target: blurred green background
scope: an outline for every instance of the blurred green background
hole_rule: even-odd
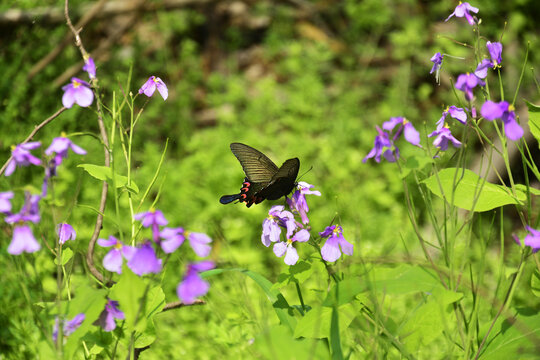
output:
[[[294,156],[300,158],[302,179],[314,185],[323,195],[308,197],[312,230],[321,232],[336,215],[347,239],[355,245],[355,255],[338,264],[337,268],[358,273],[361,261],[397,262],[422,256],[407,216],[402,183],[395,164],[361,162],[373,145],[375,126],[393,116],[406,116],[422,134],[432,132],[444,106],[455,104],[450,80],[476,66],[472,52],[458,43],[473,44],[475,34],[463,18],[445,20],[458,3],[451,1],[323,1],[108,1],[85,25],[80,37],[96,62],[103,103],[111,107],[113,96],[137,91],[150,75],[160,76],[170,88],[166,103],[156,94],[148,101],[143,95],[136,100],[137,111],[146,106],[134,136],[134,180],[142,190],[153,176],[167,139],[169,150],[151,199],[161,190],[158,205],[172,225],[209,234],[215,242],[211,257],[223,268],[246,267],[273,280],[286,266],[260,243],[261,224],[272,204],[266,201],[248,209],[241,204],[222,206],[218,197],[237,192],[245,175],[229,148],[231,142],[243,142],[267,154],[277,165]],[[11,145],[22,141],[33,127],[61,107],[62,86],[74,75],[86,80],[78,50],[74,46],[62,16],[63,2],[26,0],[0,3],[0,66],[2,73],[0,80],[0,154],[7,159]],[[156,359],[181,357],[211,359],[223,356],[249,358],[258,354],[249,346],[253,338],[277,320],[261,291],[242,275],[232,273],[213,278],[207,305],[163,313],[156,321],[157,341],[140,358]],[[528,67],[538,68],[540,2],[535,0],[481,1],[471,3],[480,9],[481,35],[494,42],[501,38],[504,45],[502,76],[510,99],[514,95],[528,42],[531,49]],[[89,152],[83,159],[72,154],[60,171],[55,193],[56,216],[73,224],[77,231],[77,263],[81,265],[74,276],[83,279],[83,257],[96,215],[87,206],[97,207],[101,184],[75,166],[81,162],[103,164],[102,147],[93,136],[81,135],[72,139]],[[3,285],[0,291],[1,321],[12,325],[0,330],[1,353],[31,354],[33,343],[21,341],[36,330],[15,286]],[[98,132],[95,111],[74,106],[38,134],[45,147],[59,133]],[[30,285],[54,297],[55,286],[54,268],[45,250],[36,257],[36,276],[44,281]],[[176,300],[175,287],[180,280],[187,251],[177,251],[165,275],[167,301]],[[0,191],[29,184],[40,188],[40,169],[21,169],[10,178],[0,178]],[[445,59],[440,87],[429,73],[431,56],[438,51],[466,59]],[[70,1],[70,11],[74,24],[100,2]],[[538,102],[531,71],[525,71],[520,97]],[[46,216],[38,230],[43,238],[52,237],[51,218]],[[112,219],[106,217],[101,237],[117,233]],[[1,256],[2,269],[19,269],[25,265]],[[4,285],[18,282],[15,274],[5,270]],[[313,253],[311,246],[298,247],[301,258]],[[124,11],[108,9],[109,4],[135,7]],[[3,233],[1,249],[4,255],[10,238]],[[402,155],[422,153],[403,146]],[[296,300],[293,286],[282,290]],[[22,11],[20,17],[7,17],[16,8]],[[106,251],[97,248],[96,257],[98,263]],[[126,87],[131,66],[133,73],[130,89]],[[124,197],[122,215],[130,214]],[[121,152],[115,154],[120,167]],[[354,345],[357,339],[345,340]]]

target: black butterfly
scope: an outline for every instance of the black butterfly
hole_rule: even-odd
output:
[[[240,194],[229,195],[225,195],[220,198],[221,204],[227,204],[237,200],[240,202],[245,202],[247,207],[261,202],[266,199],[271,200],[276,200],[290,193],[296,184],[296,178],[299,170],[300,162],[298,158],[289,159],[279,168],[266,156],[257,150],[247,145],[239,143],[231,143],[230,146],[232,152],[237,158],[242,166],[246,176]]]

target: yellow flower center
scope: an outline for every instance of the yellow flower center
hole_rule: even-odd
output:
[[[122,249],[123,246],[122,243],[119,242],[115,244],[114,247],[114,248],[119,250]]]
[[[81,87],[81,83],[76,80],[74,80],[73,79],[72,84],[74,88],[78,88],[80,85]]]
[[[515,111],[515,108],[511,103],[508,108],[509,111]]]

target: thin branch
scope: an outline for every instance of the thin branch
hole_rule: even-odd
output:
[[[66,110],[68,109],[64,107],[63,107],[58,110],[52,115],[34,128],[34,129],[21,144],[23,144],[28,142],[33,139],[33,138],[36,134],[36,133]],[[0,176],[3,174],[7,166],[12,159],[11,155],[6,162],[4,164],[0,170]]]
[[[198,299],[199,300],[195,300],[195,302],[191,304],[186,304],[179,301],[168,303],[165,305],[162,311],[163,312],[187,306],[202,305],[206,304],[206,302],[202,300]]]

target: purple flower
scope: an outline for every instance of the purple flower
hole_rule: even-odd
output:
[[[11,190],[7,192],[0,192],[0,213],[9,214],[12,208],[11,201],[9,200],[13,198],[14,194]]]
[[[374,158],[377,163],[379,163],[381,159],[381,155],[385,157],[389,162],[395,162],[397,157],[399,159],[399,149],[394,146],[393,142],[390,138],[390,134],[388,132],[381,130],[377,125],[376,128],[379,134],[375,138],[374,142],[374,146],[370,152],[366,156],[362,161],[364,163],[370,158]],[[392,149],[395,149],[396,155],[395,157],[394,153]]]
[[[196,298],[205,295],[209,289],[209,283],[202,279],[198,273],[212,269],[216,266],[212,261],[200,261],[202,262],[188,264],[186,273],[182,281],[177,288],[177,294],[180,300],[185,304],[191,304],[195,302]]]
[[[25,192],[25,202],[22,207],[19,213],[13,214],[6,217],[5,220],[6,222],[11,224],[16,223],[30,222],[37,223],[40,221],[39,206],[38,206],[41,196],[39,195],[32,195],[28,192]]]
[[[76,233],[75,231],[71,225],[66,223],[61,223],[57,225],[56,230],[59,237],[59,243],[62,244],[69,240],[75,240],[76,238]]]
[[[41,142],[29,142],[27,143],[19,144],[12,149],[12,158],[6,168],[5,172],[5,176],[10,176],[15,170],[17,166],[29,166],[30,164],[37,165],[41,165],[41,160],[30,153],[29,151],[37,148],[41,146]]]
[[[91,105],[94,99],[94,95],[88,83],[75,77],[71,77],[71,83],[61,88],[64,92],[62,99],[63,106],[67,108],[71,108],[75,102],[82,107],[87,107]]]
[[[185,240],[185,233],[182,227],[176,228],[166,228],[162,229],[159,236],[163,239],[160,244],[164,252],[168,254],[173,252],[182,245]]]
[[[503,47],[501,43],[499,42],[493,42],[487,41],[486,46],[490,54],[491,59],[493,64],[493,67],[499,66],[501,64],[502,60],[502,51]]]
[[[299,229],[291,238],[288,234],[286,243],[282,241],[275,243],[273,249],[274,253],[277,257],[281,257],[285,254],[284,262],[288,265],[295,265],[299,258],[297,251],[293,246],[293,242],[304,242],[308,241],[310,237],[310,233],[305,229]]]
[[[393,142],[397,140],[403,131],[404,136],[407,141],[413,145],[420,147],[419,142],[420,144],[420,137],[419,133],[407,119],[403,117],[393,117],[388,121],[383,123],[382,127],[383,129],[391,132],[395,126],[400,125],[393,138]]]
[[[157,258],[156,254],[150,242],[148,242],[135,249],[137,250],[134,253],[128,261],[127,266],[136,274],[140,276],[150,273],[159,273],[162,268],[162,260]]]
[[[327,227],[324,231],[318,234],[323,238],[329,237],[321,249],[321,253],[322,257],[325,261],[332,262],[336,261],[341,255],[341,251],[347,255],[353,255],[353,245],[350,243],[343,237],[342,232],[343,230],[341,226],[332,225]]]
[[[287,232],[292,234],[292,232],[296,226],[296,224],[294,220],[294,216],[291,212],[284,210],[284,206],[276,205],[269,210],[268,217],[263,220],[263,231],[261,236],[261,240],[263,244],[267,247],[273,242],[279,241],[281,233],[281,228],[287,229]]]
[[[448,114],[453,118],[459,121],[464,124],[466,124],[467,116],[467,115],[464,109],[456,107],[457,106],[451,106],[446,108],[443,112],[441,117],[437,122],[437,130],[439,130],[444,127],[444,122]]]
[[[152,228],[153,239],[155,242],[159,242],[159,226],[164,226],[168,224],[168,222],[165,218],[162,212],[158,210],[151,209],[150,211],[139,213],[134,215],[134,220],[140,220],[143,226],[148,228],[148,226]]]
[[[187,235],[190,245],[195,253],[200,257],[204,257],[208,256],[211,250],[211,246],[207,244],[213,241],[209,236],[203,233],[187,232]]]
[[[445,22],[455,15],[457,17],[465,17],[471,26],[475,24],[473,16],[468,12],[470,11],[474,13],[478,13],[479,9],[472,6],[467,2],[463,3],[460,2],[458,6],[456,7],[454,11],[445,21]]]
[[[136,248],[129,246],[125,245],[120,241],[113,236],[109,236],[109,240],[103,239],[98,239],[97,244],[103,247],[112,247],[112,249],[107,253],[103,259],[103,264],[104,268],[111,272],[115,272],[121,275],[123,259],[124,258],[129,261],[135,253]]]
[[[540,231],[534,229],[529,226],[526,226],[527,231],[529,232],[525,237],[523,240],[523,244],[526,246],[530,246],[533,250],[533,252],[537,252],[540,248]],[[518,244],[522,245],[521,242],[518,237],[514,235],[514,238]]]
[[[115,319],[121,320],[125,319],[125,314],[118,308],[119,302],[108,299],[107,304],[106,302],[105,308],[101,313],[98,319],[94,324],[100,326],[107,332],[113,331],[116,327]]]
[[[85,62],[85,64],[82,69],[88,73],[90,79],[95,79],[96,77],[96,67],[93,59],[91,58],[93,57],[89,57]]]
[[[443,59],[444,56],[439,52],[438,52],[434,54],[430,60],[431,62],[432,60],[433,64],[430,74],[436,71],[437,72],[439,71],[442,65]]]
[[[297,190],[293,194],[291,198],[292,199],[286,198],[286,200],[291,210],[292,211],[296,211],[301,217],[303,224],[309,223],[309,220],[307,216],[307,212],[310,211],[305,198],[305,195],[312,195],[321,196],[321,193],[319,191],[315,191],[309,190],[315,186],[304,182],[299,182],[297,186]]]
[[[516,118],[515,111],[514,107],[507,102],[503,101],[496,103],[488,100],[482,105],[481,112],[482,116],[488,120],[492,121],[498,118],[502,120],[504,124],[504,128],[506,135],[510,140],[517,141],[523,136],[524,132],[520,125],[517,123]]]
[[[13,230],[13,236],[12,240],[7,249],[8,253],[12,255],[19,255],[23,252],[33,253],[40,250],[40,245],[36,240],[29,225],[16,225]]]
[[[85,319],[85,313],[81,313],[77,315],[71,320],[66,322],[62,322],[64,323],[63,328],[63,337],[67,337],[77,330]],[[56,342],[58,337],[59,322],[57,317],[53,329],[53,341]]]
[[[457,89],[463,91],[465,94],[465,99],[470,101],[474,98],[472,90],[478,85],[485,86],[485,82],[480,79],[474,74],[466,73],[467,74],[462,74],[458,76],[455,86]]]
[[[474,70],[474,75],[481,79],[485,79],[487,76],[488,68],[492,68],[493,67],[493,63],[490,59],[484,58],[478,65],[475,71]]]
[[[54,153],[56,154],[54,158],[54,166],[59,166],[62,162],[63,159],[67,158],[68,154],[68,150],[71,149],[75,154],[85,155],[87,152],[83,149],[72,142],[69,138],[65,137],[57,137],[53,139],[53,140],[50,146],[45,150],[45,154],[50,157]]]
[[[447,150],[450,141],[455,147],[461,147],[461,142],[456,139],[451,133],[450,129],[446,126],[438,129],[431,133],[428,137],[437,136],[433,143],[433,145],[443,151]]]
[[[168,96],[168,91],[167,87],[163,81],[158,77],[154,76],[150,76],[149,78],[138,91],[139,95],[143,93],[150,98],[154,93],[157,87],[157,89],[165,101]]]

